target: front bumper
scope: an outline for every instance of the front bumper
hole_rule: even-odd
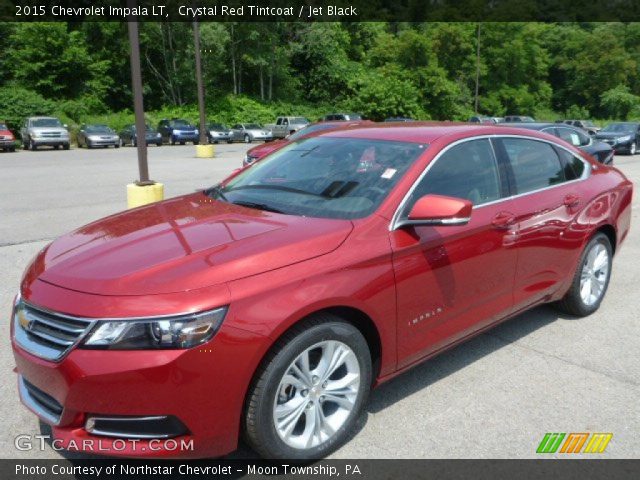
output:
[[[91,146],[114,146],[119,145],[120,141],[120,139],[119,138],[107,139],[92,139],[88,138],[87,140],[87,144]]]
[[[31,139],[31,143],[37,146],[57,146],[68,145],[70,142],[70,138],[58,137],[45,138],[39,137],[40,138],[32,137]]]
[[[175,141],[180,142],[198,142],[199,140],[199,134],[194,133],[190,132],[182,132],[178,133],[172,133],[171,136]]]
[[[270,133],[268,134],[255,134],[251,135],[252,139],[255,140],[259,140],[270,141],[274,139],[273,135]]]
[[[215,132],[211,133],[211,131],[208,136],[210,142],[228,141],[231,139],[231,135],[229,133]]]
[[[131,457],[167,457],[196,458],[225,455],[237,447],[244,397],[256,365],[266,348],[266,338],[223,324],[222,328],[208,344],[186,350],[147,350],[115,351],[74,349],[58,363],[44,360],[25,351],[12,339],[12,346],[17,367],[20,396],[23,403],[45,423],[52,425],[52,435],[60,447],[107,455]],[[172,439],[180,445],[192,445],[187,449],[175,448],[173,443],[166,445],[156,439],[128,434],[118,437],[91,434],[84,426],[89,416],[104,418],[157,416],[175,418],[185,427],[182,434]],[[99,452],[94,448],[99,443]]]

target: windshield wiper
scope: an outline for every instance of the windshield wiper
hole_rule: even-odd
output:
[[[248,189],[257,189],[278,190],[288,192],[301,194],[311,196],[320,197],[324,198],[323,195],[308,191],[282,185],[255,184],[251,185],[245,185],[234,188],[230,191],[234,191]]]
[[[221,184],[212,187],[208,189],[203,192],[208,196],[212,197],[212,194],[215,194],[217,198],[221,199],[226,202],[230,202],[223,192],[223,188]]]
[[[234,201],[233,204],[250,208],[262,210],[271,212],[276,213],[284,214],[284,212],[280,210],[270,206],[266,204],[247,201]]]

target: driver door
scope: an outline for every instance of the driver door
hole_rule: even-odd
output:
[[[403,208],[402,216],[406,218],[410,209],[419,198],[427,194],[435,194],[467,199],[474,205],[469,223],[461,226],[405,226],[390,232],[398,304],[398,368],[407,366],[475,332],[508,315],[513,310],[513,289],[516,266],[516,251],[513,244],[517,231],[506,179],[495,156],[489,139],[472,139],[453,146],[432,161]]]

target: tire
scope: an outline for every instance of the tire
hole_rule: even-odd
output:
[[[632,142],[629,147],[629,155],[633,156],[634,155],[637,153],[637,146],[636,142]]]
[[[63,149],[66,150],[70,150],[70,145],[69,143],[65,143],[63,146]]]
[[[174,137],[172,135],[170,138],[170,143],[171,145],[175,145],[176,143],[176,141]]]
[[[125,143],[123,139],[121,137],[119,141],[119,146],[122,147],[126,146],[125,145]]]
[[[227,144],[232,144],[233,142],[233,140],[229,139],[231,140],[227,140]]]
[[[193,144],[195,145],[199,145],[199,141],[194,141]]]
[[[185,145],[185,143],[186,142],[182,141],[178,143],[181,145]]]
[[[38,147],[37,146],[30,138],[29,142],[29,146],[32,151],[36,151]]]
[[[162,142],[160,141],[156,143],[157,148],[158,147],[162,146]]]
[[[324,457],[337,448],[347,439],[360,415],[369,395],[372,379],[371,355],[365,338],[354,326],[331,314],[319,314],[294,327],[277,341],[258,369],[246,398],[243,427],[246,440],[255,451],[265,458],[278,459],[306,460]],[[286,383],[285,378],[294,379],[298,373],[291,373],[294,364],[303,365],[300,360],[306,352],[309,365],[307,378],[312,374],[314,380]],[[346,354],[323,383],[320,359],[326,362],[340,352]],[[358,384],[353,380],[346,385],[352,387],[347,394],[331,395],[331,383],[343,382],[347,375],[358,379]],[[288,417],[294,416],[287,429],[282,418],[278,426],[275,418],[278,409],[288,411]],[[319,425],[329,427],[309,435],[307,430],[313,429],[317,412],[323,412],[323,419]],[[328,397],[339,399],[340,403],[335,402]],[[310,446],[301,447],[302,443]]]
[[[585,247],[580,257],[572,283],[567,293],[556,305],[561,310],[569,314],[581,317],[587,316],[596,311],[599,307],[606,293],[609,283],[612,267],[612,247],[608,237],[599,231],[591,239]],[[595,270],[599,263],[600,254],[606,255],[606,272],[603,266]],[[593,287],[587,290],[586,282]],[[585,289],[585,296],[581,292],[581,288]],[[594,284],[596,288],[596,294],[593,289]]]
[[[249,135],[247,134],[245,134],[244,137],[244,142],[248,144],[249,143],[251,143],[251,139]]]

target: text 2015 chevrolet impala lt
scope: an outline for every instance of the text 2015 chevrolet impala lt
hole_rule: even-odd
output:
[[[629,231],[632,185],[618,170],[602,165],[560,139],[535,131],[490,126],[405,124],[351,128],[297,141],[205,192],[187,195],[105,218],[58,239],[39,253],[25,273],[13,312],[12,335],[22,402],[49,425],[62,446],[99,438],[103,449],[126,439],[142,439],[134,445],[109,454],[216,456],[235,450],[240,434],[263,456],[279,458],[323,457],[344,441],[365,406],[370,388],[430,357],[526,309],[551,301],[570,314],[585,316],[597,310],[608,287],[613,256]],[[187,452],[139,448],[153,438],[193,440],[194,449]]]

